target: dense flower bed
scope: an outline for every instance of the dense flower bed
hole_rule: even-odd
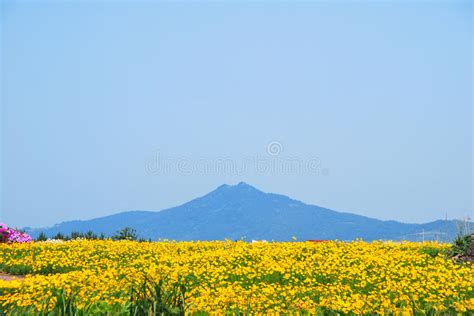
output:
[[[162,310],[185,309],[186,313],[244,313],[259,314],[294,313],[372,315],[377,314],[404,315],[421,314],[438,315],[465,313],[474,310],[474,269],[472,265],[458,264],[444,257],[443,253],[450,245],[433,243],[354,242],[350,243],[336,242],[247,243],[243,242],[153,242],[73,240],[59,243],[38,242],[0,245],[0,270],[14,274],[28,274],[22,281],[0,281],[0,309],[20,314],[52,311],[61,303],[91,313],[98,311],[115,315],[130,315],[131,310],[142,304],[144,310],[166,305]],[[153,286],[143,286],[147,282]]]
[[[12,242],[19,243],[31,242],[32,240],[31,236],[25,233],[19,231],[12,228],[9,228],[6,224],[2,223],[0,223],[0,241]]]

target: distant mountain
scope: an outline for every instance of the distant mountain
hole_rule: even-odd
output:
[[[339,212],[313,205],[309,205],[282,195],[263,192],[243,182],[236,185],[223,185],[206,195],[179,206],[157,212],[145,211],[131,211],[89,220],[64,222],[49,228],[27,230],[35,237],[42,231],[50,238],[58,233],[69,234],[74,231],[81,232],[91,231],[111,235],[123,227],[133,227],[141,237],[154,239],[161,238],[177,240],[216,240],[231,239],[288,241],[295,235],[298,240],[323,239],[353,240],[359,238],[366,240],[420,240],[425,239],[452,240],[456,233],[460,221],[444,221],[440,220],[424,224],[408,224],[395,221],[384,221],[348,213]]]

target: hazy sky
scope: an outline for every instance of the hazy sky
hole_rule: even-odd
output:
[[[473,215],[473,155],[472,6],[470,1],[362,2],[161,2],[17,1],[3,1],[1,20],[2,33],[2,199],[0,220],[14,226],[42,226],[73,219],[88,219],[127,210],[159,210],[186,202],[224,183],[248,182],[264,191],[282,193],[311,204],[383,219],[420,222]]]

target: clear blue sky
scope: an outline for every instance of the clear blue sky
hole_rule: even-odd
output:
[[[473,212],[472,20],[471,1],[359,2],[153,2],[3,1],[1,20],[2,34],[2,195],[1,220],[16,226],[42,226],[73,219],[86,219],[128,210],[158,210],[179,204],[206,193],[223,183],[247,182],[265,191],[285,194],[308,203],[383,219],[394,219],[409,222],[423,222],[445,217],[460,218]],[[231,172],[182,172],[173,169],[163,174],[151,172],[146,168],[157,152],[173,163],[182,159],[190,163],[229,159],[239,162],[249,157],[276,158],[265,152],[270,141],[278,141],[283,150],[277,158],[304,161],[318,157],[323,173],[257,172],[250,167],[238,174]]]

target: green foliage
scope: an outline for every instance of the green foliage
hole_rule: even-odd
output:
[[[471,234],[467,234],[465,235],[458,235],[454,241],[450,252],[450,256],[463,256],[467,254],[467,251],[470,246],[472,236]]]
[[[33,273],[33,269],[31,266],[20,264],[15,265],[11,265],[7,266],[7,265],[0,264],[0,270],[7,273],[14,275],[24,275],[28,274]]]
[[[53,239],[58,240],[68,240],[69,238],[68,236],[63,234],[60,232],[58,232],[53,238]]]
[[[98,240],[102,240],[107,239],[107,238],[103,232],[99,235],[96,234],[92,231],[90,230],[85,233],[74,231],[69,235],[59,232],[51,238],[57,240],[71,240],[77,239]],[[48,240],[48,239],[45,233],[41,232],[36,239],[36,241],[44,241]]]
[[[113,237],[112,235],[112,239],[117,240],[137,240],[138,238],[137,234],[135,229],[128,227],[126,227],[116,232],[118,233],[116,233]]]
[[[71,239],[75,239],[82,238],[83,234],[79,232],[71,232],[70,237]]]
[[[89,231],[85,233],[77,232],[72,232],[70,236],[70,239],[83,239],[92,240],[105,239],[104,233],[99,236],[92,231],[90,229]]]
[[[46,241],[48,239],[45,233],[43,232],[41,232],[36,239],[36,241]]]
[[[435,247],[425,246],[421,248],[420,247],[420,252],[428,255],[434,258],[440,255],[445,255],[447,254],[446,250],[440,249]]]
[[[110,305],[103,301],[79,306],[81,302],[73,292],[68,293],[62,289],[53,292],[53,296],[49,300],[44,302],[42,311],[38,312],[29,307],[16,307],[9,311],[8,315],[36,315],[40,316],[53,315],[83,316],[90,315],[115,315],[120,316],[130,315],[137,316],[146,315],[150,316],[167,315],[184,315],[188,307],[185,296],[187,287],[185,283],[169,285],[164,279],[157,282],[146,279],[141,285],[135,288],[131,288],[129,301],[123,305]],[[46,308],[52,301],[56,302],[52,308]],[[0,316],[4,315],[0,310]]]
[[[157,282],[151,281],[146,278],[141,287],[136,289],[132,288],[131,295],[130,315],[184,315],[187,307],[185,296],[187,288],[185,284],[174,284],[169,287],[164,279]]]
[[[84,238],[86,239],[93,240],[97,240],[98,238],[98,237],[94,232],[89,230],[89,231],[84,234]]]

